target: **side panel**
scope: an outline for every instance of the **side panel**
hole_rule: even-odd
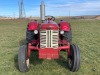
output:
[[[70,31],[71,28],[70,27],[69,23],[65,21],[61,21],[60,24],[60,30],[66,31]]]
[[[37,21],[33,21],[35,22],[30,22],[28,25],[28,30],[38,30],[38,25],[39,25]]]

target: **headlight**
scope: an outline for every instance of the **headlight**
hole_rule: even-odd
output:
[[[60,34],[64,34],[64,31],[62,30],[61,29]]]
[[[34,34],[38,34],[38,30],[34,30]]]

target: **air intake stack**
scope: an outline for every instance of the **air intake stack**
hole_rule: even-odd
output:
[[[42,0],[40,7],[40,18],[43,22],[45,19],[45,5],[43,1]]]

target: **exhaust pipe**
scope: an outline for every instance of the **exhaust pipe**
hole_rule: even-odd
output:
[[[45,19],[45,5],[43,1],[42,0],[40,7],[40,18],[43,22]]]

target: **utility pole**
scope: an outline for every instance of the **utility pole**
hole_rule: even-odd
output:
[[[25,12],[23,0],[19,0],[19,18],[21,19],[26,17]]]

